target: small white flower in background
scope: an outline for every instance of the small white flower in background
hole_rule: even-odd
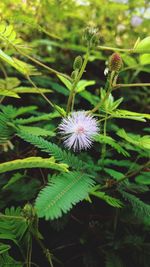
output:
[[[62,119],[62,121],[58,127],[60,131],[60,132],[63,136],[65,146],[70,149],[72,148],[75,151],[86,150],[86,149],[91,147],[93,138],[93,136],[99,132],[98,122],[97,121],[93,116],[88,114],[84,111],[76,111],[78,112],[73,112],[67,117]]]
[[[140,17],[135,15],[135,17],[134,15],[131,19],[131,24],[133,27],[137,27],[141,25],[143,21],[144,20]]]
[[[117,32],[120,33],[126,30],[126,26],[123,24],[118,24],[117,27]]]
[[[104,75],[106,76],[109,72],[109,68],[107,66],[104,70]]]

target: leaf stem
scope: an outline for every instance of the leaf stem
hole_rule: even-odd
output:
[[[29,55],[23,52],[19,49],[14,48],[18,51],[16,52],[18,52],[22,55],[24,56],[38,65],[46,69],[52,73],[56,74],[54,75],[59,75],[63,76],[63,77],[68,79],[71,80],[71,78],[67,75],[58,71],[54,70],[54,69],[49,67],[43,63]]]
[[[143,50],[139,49],[140,50],[133,48],[128,49],[120,48],[113,47],[101,46],[97,46],[98,49],[103,50],[112,51],[117,52],[115,51],[128,53],[132,54],[130,53],[134,54],[132,53],[139,54],[141,52],[142,54],[147,53],[149,53],[149,49],[144,49],[146,50],[142,49]]]
[[[72,102],[74,103],[74,99],[76,88],[76,87],[82,76],[84,72],[88,61],[89,55],[89,48],[88,48],[85,56],[84,61],[82,65],[81,69],[77,77],[72,85],[72,89],[71,89],[67,104],[67,109],[66,107],[67,115],[70,111],[71,107],[71,105],[73,109]]]
[[[115,90],[121,87],[143,87],[150,86],[150,83],[134,83],[132,84],[116,84],[113,86],[113,90]]]
[[[60,110],[57,109],[56,105],[51,102],[45,95],[41,90],[40,92],[40,90],[32,80],[30,77],[31,76],[26,76],[27,80],[33,85],[33,87],[37,89],[37,90],[41,95],[47,102],[47,104],[48,102],[50,106],[54,108],[57,112],[59,112],[60,115],[63,116],[65,115],[61,113]]]
[[[98,109],[102,108],[101,107],[105,102],[109,96],[112,90],[112,86],[113,80],[115,76],[115,73],[113,72],[111,72],[110,76],[110,80],[108,81],[107,79],[108,83],[108,91],[106,87],[106,89],[107,91],[105,96],[93,109],[88,112],[90,113],[95,113]]]

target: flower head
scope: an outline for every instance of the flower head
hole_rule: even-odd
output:
[[[133,27],[137,27],[141,25],[143,21],[144,20],[140,17],[135,15],[131,18],[131,24]]]
[[[63,118],[58,128],[59,128],[60,132],[63,136],[65,146],[70,149],[73,148],[74,151],[81,150],[83,150],[91,147],[93,135],[97,134],[99,130],[98,123],[96,119],[91,115],[85,113],[87,112],[83,111],[78,111],[70,114],[67,118]]]
[[[109,65],[108,63],[109,67],[109,70],[112,71],[118,72],[121,68],[123,63],[122,60],[121,56],[119,55],[121,54],[115,53],[114,53],[110,56],[109,61]]]

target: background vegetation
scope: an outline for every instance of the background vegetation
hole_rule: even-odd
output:
[[[150,167],[149,156],[150,142],[148,125],[150,102],[149,92],[150,54],[150,5],[149,0],[119,0],[29,0],[16,1],[6,0],[0,2],[0,14],[1,18],[0,29],[0,182],[0,266],[5,267],[57,266],[114,267],[150,267],[150,241],[149,237],[150,219],[149,193],[150,177],[149,173]],[[100,133],[96,136],[93,147],[89,150],[81,152],[68,151],[63,145],[58,129],[61,117],[66,116],[67,102],[74,83],[76,91],[74,110],[92,110],[96,107],[94,114],[99,121]],[[113,72],[110,68],[110,56],[115,52],[119,53],[123,63],[120,69]],[[74,61],[79,55],[82,62],[76,67]],[[108,84],[112,85],[110,93]]]

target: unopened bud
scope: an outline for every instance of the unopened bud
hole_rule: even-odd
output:
[[[23,209],[23,213],[24,217],[28,218],[29,219],[33,218],[35,216],[35,212],[33,206],[29,203],[25,204],[25,205]]]
[[[71,77],[74,81],[76,79],[79,71],[78,70],[77,68],[76,70],[75,70],[71,73]]]
[[[81,56],[77,56],[74,61],[73,66],[73,68],[74,70],[81,69],[83,61]]]
[[[119,72],[119,71],[121,68],[123,63],[122,60],[121,56],[117,53],[113,53],[110,58],[109,61],[109,65],[108,63],[109,67],[109,70],[112,71]]]
[[[94,47],[98,44],[99,40],[98,29],[94,27],[89,27],[91,26],[87,27],[84,31],[84,36],[83,36],[85,41],[88,43],[89,47]]]

